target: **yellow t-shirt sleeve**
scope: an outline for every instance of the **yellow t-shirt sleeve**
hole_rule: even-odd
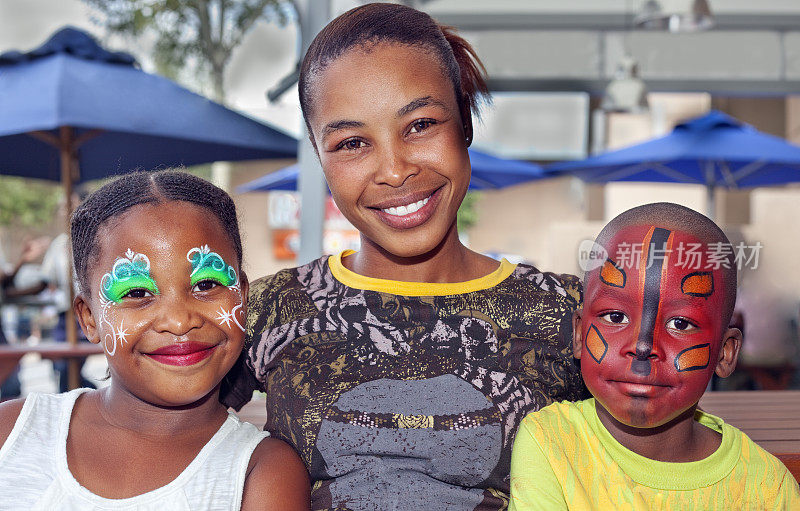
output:
[[[511,493],[508,511],[534,511],[567,510],[568,507],[564,499],[562,488],[544,452],[532,433],[531,428],[538,426],[531,423],[530,418],[526,417],[520,426],[513,446],[510,475],[510,485]]]
[[[795,510],[800,509],[800,487],[792,475],[786,470],[777,493],[777,497],[775,505],[775,509],[784,510]]]

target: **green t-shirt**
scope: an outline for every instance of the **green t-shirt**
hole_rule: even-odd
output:
[[[509,511],[606,509],[627,510],[679,509],[684,510],[779,510],[800,509],[800,492],[796,481],[780,461],[757,445],[738,429],[723,422],[720,418],[698,410],[694,418],[704,425],[722,434],[722,443],[716,451],[703,460],[683,463],[660,462],[639,455],[622,446],[606,429],[597,416],[594,398],[582,401],[555,403],[526,416],[515,439],[511,467],[511,499]]]

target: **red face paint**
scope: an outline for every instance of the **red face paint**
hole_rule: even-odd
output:
[[[653,428],[672,420],[697,402],[702,395],[715,368],[714,358],[717,354],[725,328],[721,321],[724,302],[723,270],[710,256],[708,246],[686,232],[640,225],[626,227],[618,232],[607,246],[609,258],[601,268],[592,272],[586,282],[585,303],[581,324],[582,344],[581,368],[584,380],[597,401],[619,421],[630,426]]]

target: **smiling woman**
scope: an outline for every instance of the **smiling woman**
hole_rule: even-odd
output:
[[[338,208],[360,232],[361,247],[256,281],[253,285],[247,323],[248,369],[253,378],[239,381],[226,402],[237,406],[248,400],[256,387],[267,391],[267,430],[295,446],[312,474],[312,509],[387,510],[399,509],[500,510],[508,504],[510,450],[519,421],[528,412],[558,400],[579,398],[584,390],[570,348],[571,314],[581,300],[578,279],[543,273],[530,266],[497,261],[468,249],[459,239],[455,217],[471,180],[468,149],[472,136],[472,114],[488,95],[481,64],[466,41],[425,14],[399,4],[368,4],[345,13],[325,27],[310,46],[300,69],[299,92],[307,128]]]

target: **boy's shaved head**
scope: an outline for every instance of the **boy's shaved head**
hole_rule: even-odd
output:
[[[601,231],[595,240],[597,244],[606,248],[609,242],[619,230],[632,225],[653,225],[667,229],[683,231],[693,235],[701,241],[706,246],[717,243],[722,243],[726,246],[731,246],[728,238],[715,222],[699,212],[678,204],[666,202],[658,202],[635,207],[622,213],[610,221]],[[737,271],[733,252],[727,256],[729,269],[722,267],[724,274],[725,309],[722,319],[727,327],[735,305],[737,278]],[[585,286],[585,278],[592,272],[587,272],[583,282]]]

